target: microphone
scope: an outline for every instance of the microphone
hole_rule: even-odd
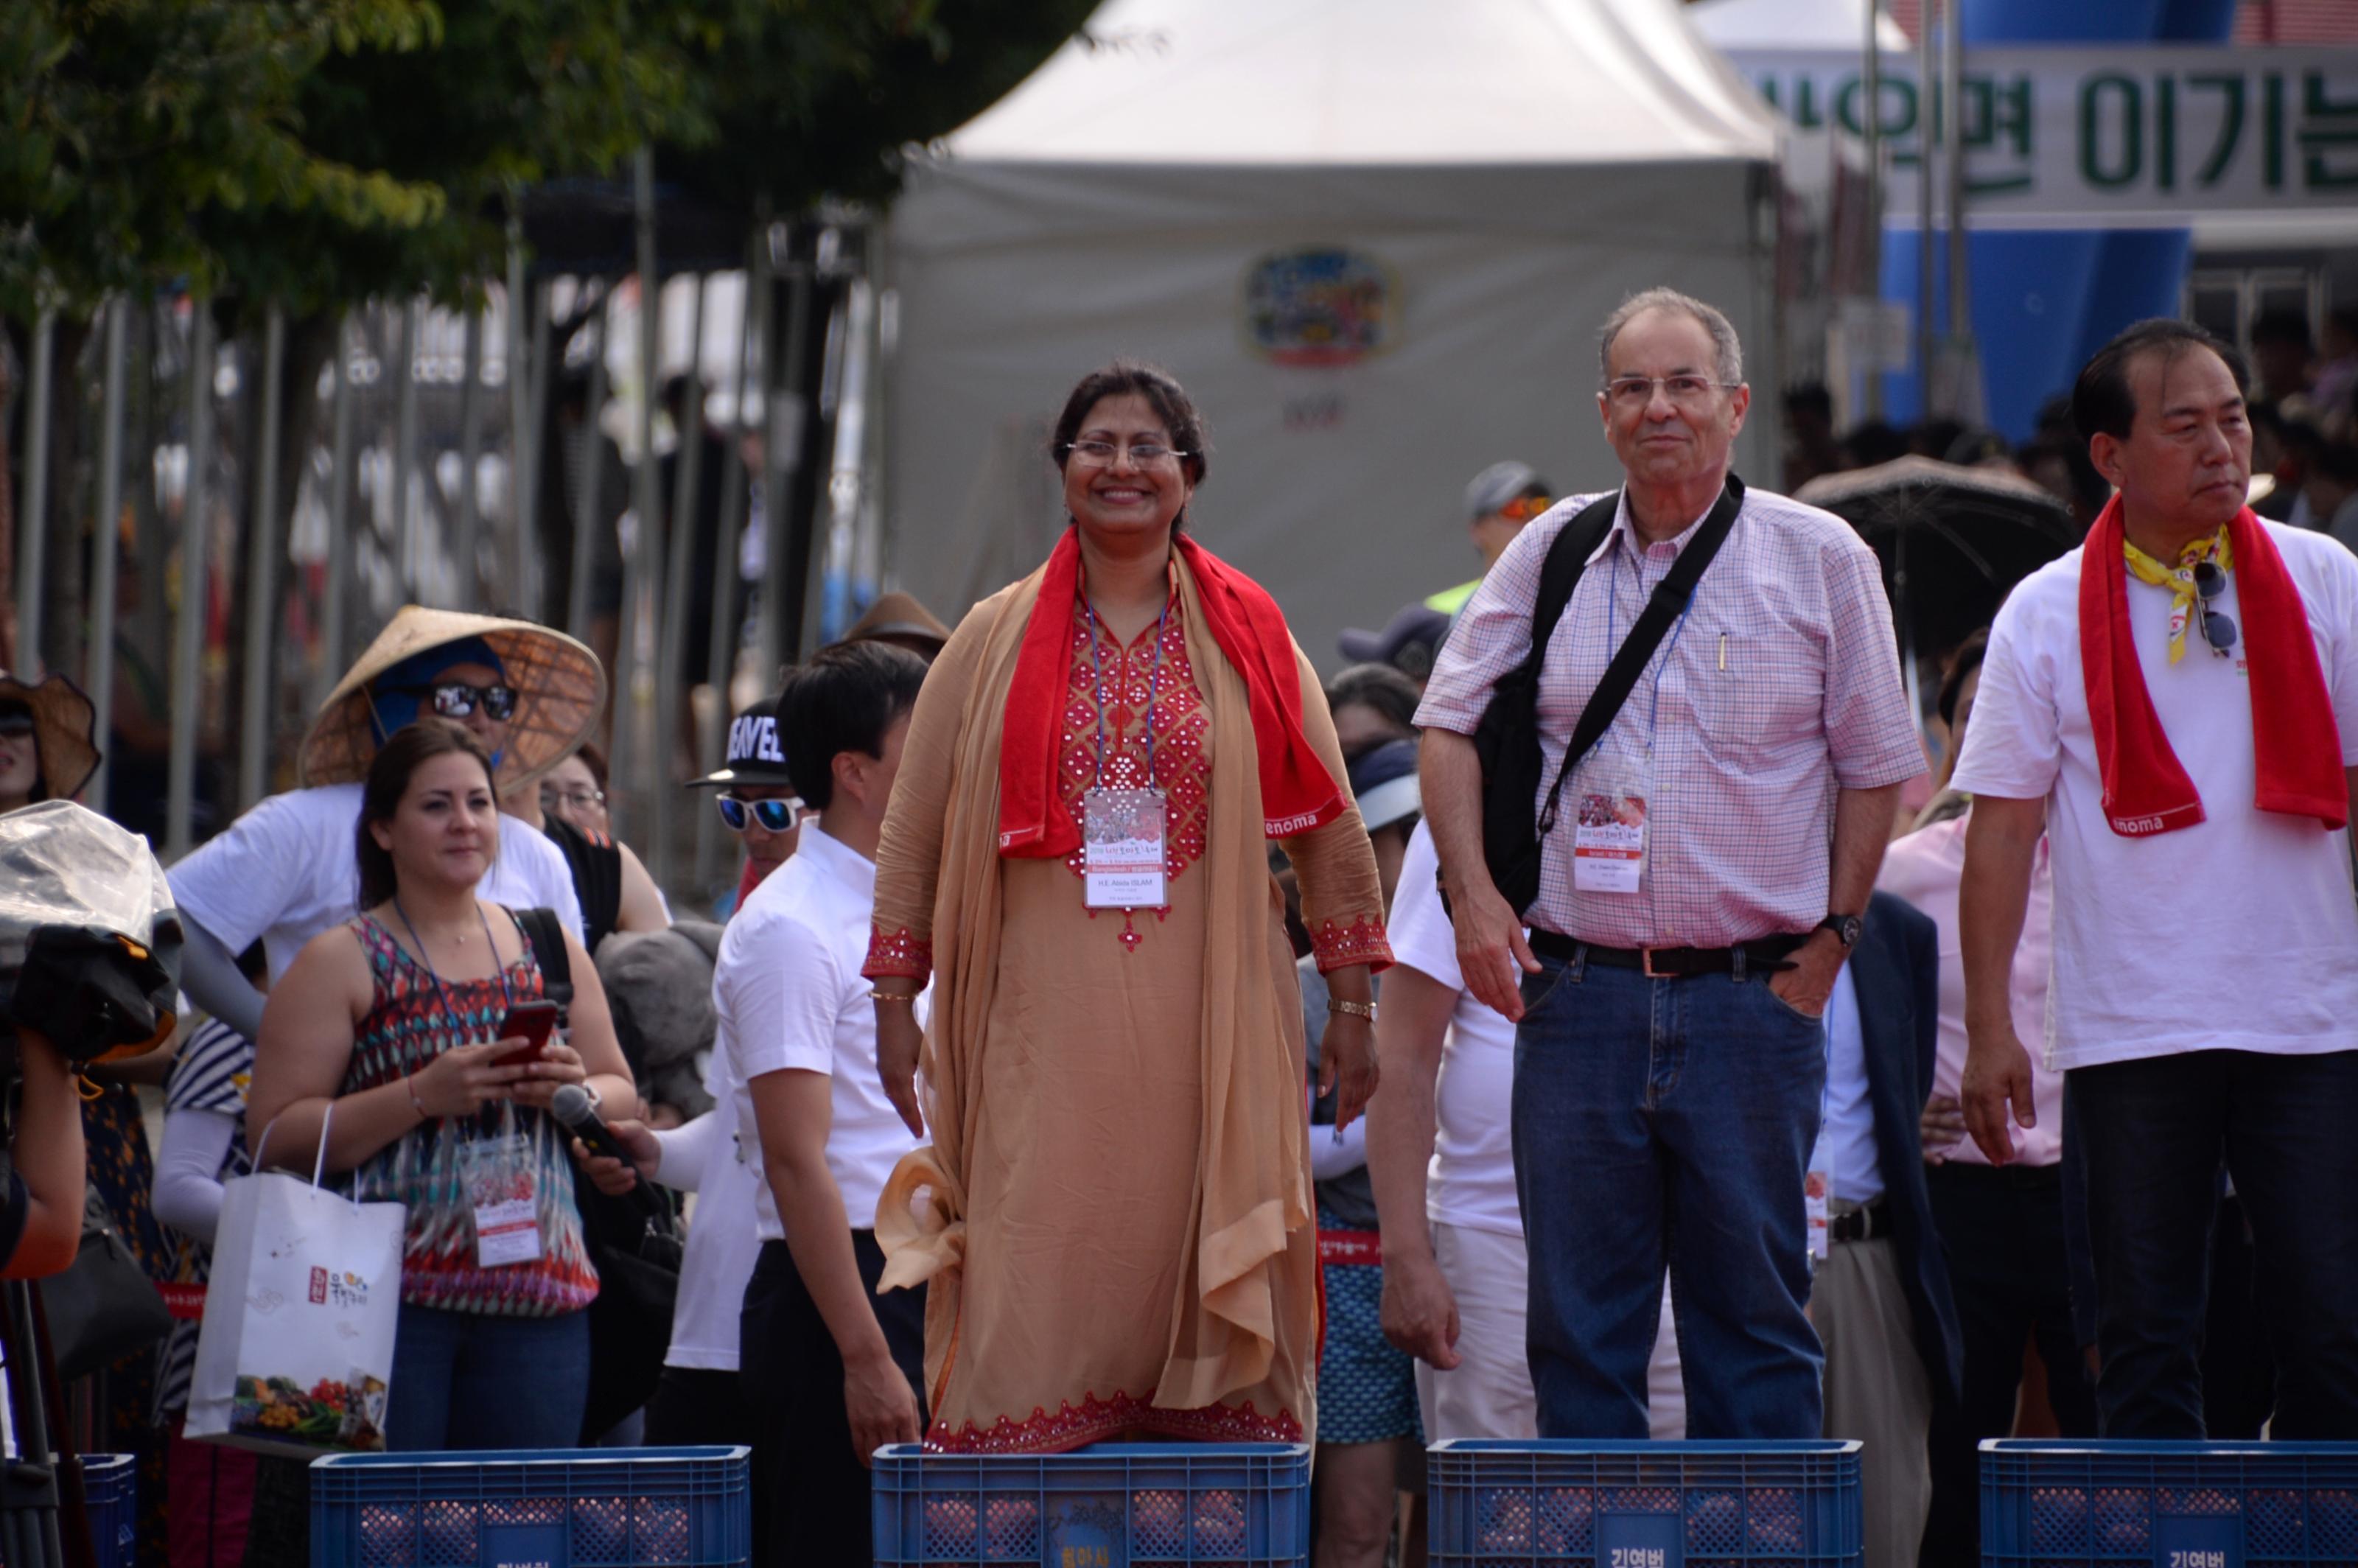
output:
[[[552,1098],[550,1108],[555,1118],[579,1138],[591,1155],[614,1158],[636,1173],[638,1168],[632,1155],[606,1127],[587,1093],[579,1085],[567,1084],[559,1087]],[[644,1173],[639,1173],[642,1182],[645,1180]]]

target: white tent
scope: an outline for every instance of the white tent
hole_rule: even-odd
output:
[[[1502,456],[1531,460],[1564,492],[1618,481],[1594,406],[1596,324],[1629,291],[1667,283],[1719,304],[1747,339],[1749,377],[1768,395],[1737,454],[1745,472],[1773,480],[1772,116],[1665,0],[1110,0],[1076,40],[914,170],[890,231],[898,329],[887,382],[891,574],[947,617],[1038,563],[1062,524],[1045,432],[1072,382],[1118,354],[1145,355],[1174,371],[1212,426],[1211,473],[1190,516],[1198,537],[1275,592],[1314,662],[1336,666],[1336,633],[1476,572],[1459,499],[1469,477]]]
[[[1688,13],[1695,30],[1713,46],[1731,54],[1790,50],[1863,49],[1867,0],[1694,0]],[[1906,53],[1912,46],[1906,33],[1887,12],[1877,16],[1879,47],[1887,53]]]

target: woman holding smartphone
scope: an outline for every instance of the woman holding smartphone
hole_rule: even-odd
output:
[[[636,1098],[593,967],[570,931],[566,936],[575,985],[568,1037],[547,1034],[541,968],[515,917],[475,891],[496,856],[500,819],[490,757],[460,725],[428,719],[394,734],[371,762],[357,827],[361,914],[310,941],[273,990],[264,1012],[246,1125],[258,1162],[307,1170],[324,1135],[327,1169],[351,1173],[356,1197],[405,1203],[408,1218],[386,1442],[391,1449],[570,1447],[578,1439],[589,1379],[590,1333],[585,1312],[599,1286],[584,1248],[564,1141],[546,1111],[559,1086],[582,1084],[608,1117],[636,1115]]]

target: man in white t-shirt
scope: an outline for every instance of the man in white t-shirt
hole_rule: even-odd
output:
[[[1510,1112],[1515,1026],[1462,986],[1454,931],[1439,893],[1436,855],[1429,829],[1421,822],[1411,837],[1388,923],[1396,964],[1387,974],[1377,1042],[1387,1072],[1368,1112],[1368,1159],[1383,1238],[1385,1333],[1396,1347],[1413,1356],[1426,1439],[1536,1437],[1537,1411],[1526,1346],[1527,1260],[1512,1161]],[[1656,1440],[1685,1436],[1685,1400],[1667,1291],[1648,1376],[1649,1433]]]
[[[262,998],[237,969],[234,955],[261,940],[274,983],[310,938],[357,914],[358,875],[355,841],[364,784],[358,781],[324,784],[268,797],[168,870],[168,877],[188,930],[185,989],[201,1008],[252,1040],[259,1035]],[[568,637],[529,623],[411,609],[400,613],[348,675],[319,717],[307,749],[358,715],[363,739],[337,752],[362,763],[385,735],[424,715],[443,717],[466,727],[503,767],[503,784],[530,781],[579,744],[598,705],[567,696],[561,711],[579,716],[579,733],[564,735],[545,725],[520,741],[512,732],[522,704],[537,703],[545,715],[555,706],[545,694],[512,682],[498,647],[545,643],[572,662],[592,656]],[[493,863],[478,888],[481,898],[514,908],[548,907],[577,933],[584,931],[579,901],[564,855],[543,833],[512,816],[503,816]],[[421,622],[461,634],[413,648]],[[535,669],[556,665],[556,657],[535,656]]]
[[[756,1561],[863,1563],[872,1557],[866,1461],[880,1445],[918,1440],[923,1429],[924,1291],[876,1292],[884,1260],[872,1231],[878,1199],[893,1167],[916,1143],[884,1095],[877,1065],[872,989],[862,976],[874,898],[876,847],[925,664],[908,650],[873,642],[834,645],[793,672],[777,706],[777,727],[796,789],[809,809],[794,858],[755,888],[726,929],[714,975],[718,1039],[746,1154],[765,1178],[755,1195],[761,1247],[740,1319],[740,1363],[746,1403],[755,1417]]]
[[[2200,1365],[2211,1236],[2223,1162],[2246,1206],[2278,1362],[2276,1437],[2358,1439],[2358,923],[2345,828],[2358,762],[2358,558],[2330,538],[2260,521],[2243,506],[2251,459],[2244,369],[2234,351],[2193,326],[2158,320],[2131,328],[2088,362],[2073,393],[2073,415],[2096,467],[2119,491],[2082,546],[2019,584],[1996,619],[1954,785],[1974,797],[1961,900],[1969,1045],[1961,1095],[1973,1137],[1996,1165],[2017,1158],[2013,1128],[2038,1125],[2033,1073],[2013,1022],[2009,973],[2043,827],[2053,860],[2053,970],[2045,1035],[2050,1066],[2063,1070],[2085,1172],[2099,1315],[2098,1414],[2107,1438],[2203,1437]]]

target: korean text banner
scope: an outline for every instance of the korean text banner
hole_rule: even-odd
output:
[[[2180,227],[2195,215],[2345,211],[2358,233],[2358,48],[2221,48],[2151,45],[2138,47],[1969,49],[1963,56],[1961,114],[1968,211],[1975,228]],[[1865,129],[1863,64],[1858,51],[1739,51],[1730,57],[1771,103],[1801,128]],[[1885,210],[1888,221],[1904,222],[1917,213],[1922,126],[1942,107],[1918,90],[1916,56],[1887,53],[1882,63],[1880,124],[1889,154]]]

